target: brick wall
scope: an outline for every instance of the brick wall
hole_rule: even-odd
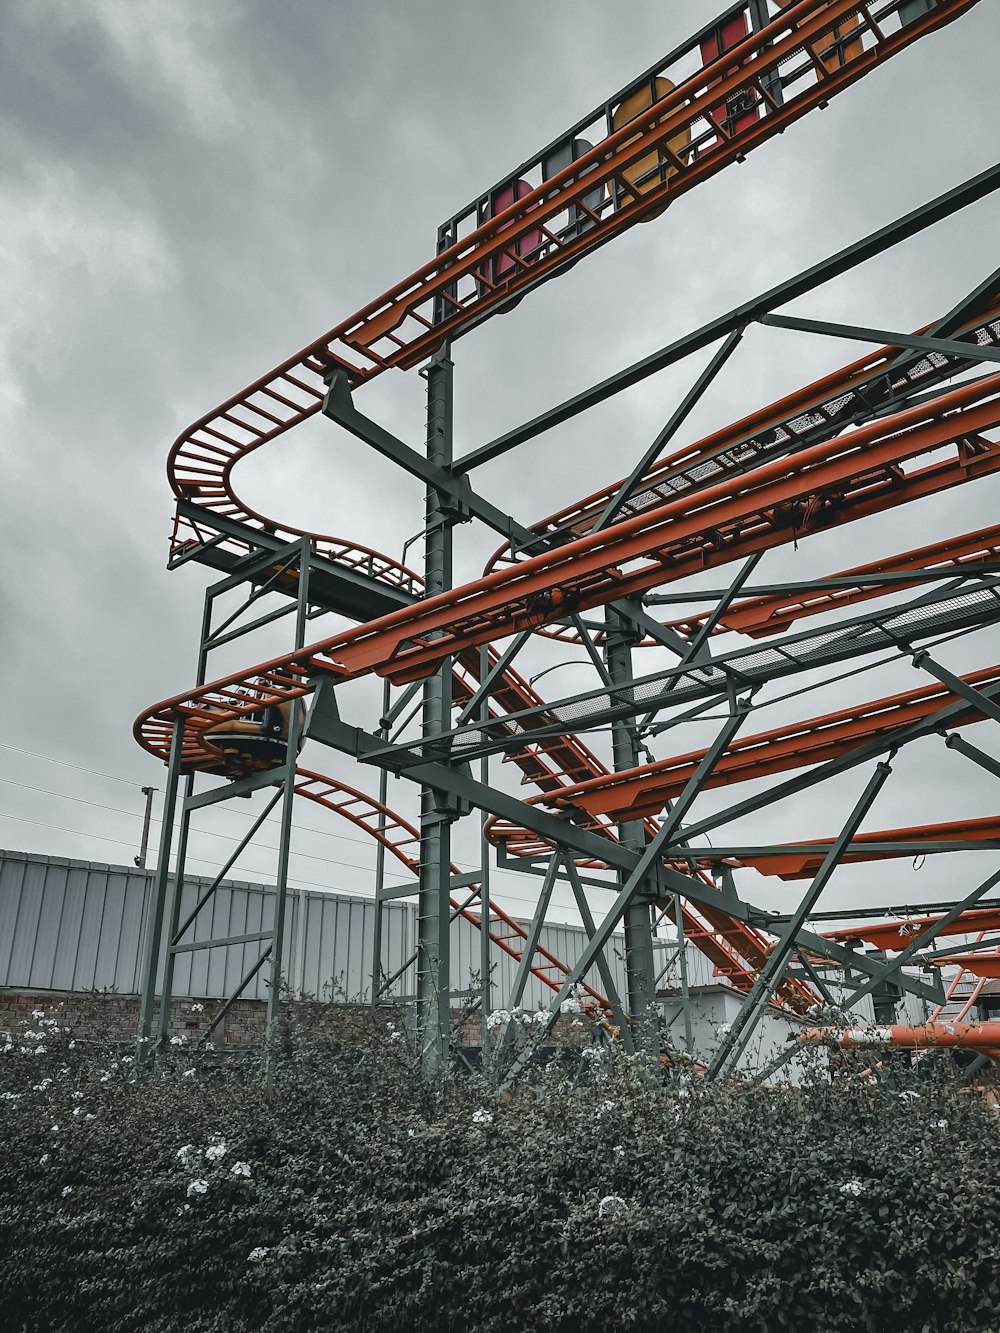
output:
[[[38,1030],[31,1014],[40,1010],[70,1030],[75,1038],[134,1042],[139,1022],[139,996],[130,994],[0,988],[0,1037],[8,1033],[15,1042],[23,1030]],[[340,1040],[350,1040],[352,1032],[358,1035],[370,1022],[371,1010],[367,1005],[294,1001],[281,1007],[281,1034],[287,1037],[299,1018],[326,1027]],[[266,1002],[240,999],[233,1004],[211,1037],[215,1047],[232,1050],[249,1049],[261,1045],[266,1021]],[[207,1030],[218,1003],[218,999],[175,998],[171,1006],[170,1035],[196,1043]],[[479,1047],[481,1033],[479,1015],[463,1018],[460,1010],[452,1013],[457,1042],[464,1047]],[[555,1038],[576,1044],[590,1037],[589,1023],[574,1028],[568,1015],[557,1019]],[[413,1009],[386,1008],[379,1011],[380,1022],[413,1025]]]

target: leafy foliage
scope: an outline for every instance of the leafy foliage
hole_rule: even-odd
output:
[[[942,1079],[888,1087],[845,1068],[831,1079],[823,1066],[797,1090],[710,1085],[688,1074],[668,1082],[640,1058],[569,1053],[508,1098],[500,1094],[497,1068],[427,1080],[402,1022],[377,1018],[348,1046],[339,1043],[320,1006],[300,1006],[280,1051],[271,1051],[274,1087],[263,1087],[257,1066],[170,1047],[148,1077],[108,1045],[76,1043],[43,1015],[0,1056],[0,1105],[6,1150],[0,1161],[0,1328],[13,1333],[288,1330],[658,1330],[979,1330],[998,1327],[1000,1284],[994,1222],[1000,1197],[1000,1150],[995,1112]]]

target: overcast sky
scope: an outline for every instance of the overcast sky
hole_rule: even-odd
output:
[[[0,46],[0,411],[2,418],[0,637],[6,674],[0,756],[0,846],[126,864],[139,844],[143,783],[163,788],[164,770],[132,741],[131,723],[143,706],[192,684],[205,570],[164,571],[173,506],[164,471],[169,444],[185,425],[432,257],[436,225],[714,15],[721,0],[672,0],[650,5],[480,0],[211,0],[0,0],[5,39]],[[469,449],[993,164],[1000,139],[995,68],[1000,32],[997,0],[983,0],[969,15],[913,47],[724,172],[456,345],[456,452]],[[421,524],[421,488],[317,420],[247,462],[237,481],[248,502],[280,520],[356,540],[396,556]],[[478,486],[526,523],[619,476],[645,448],[703,363],[702,356],[480,471]],[[797,304],[796,313],[911,329],[943,312],[997,265],[998,202],[992,198]],[[767,556],[758,577],[825,572],[997,521],[995,478]],[[754,329],[683,433],[688,441],[862,354],[858,345]],[[936,741],[902,757],[866,828],[993,813],[996,791]],[[295,883],[359,892],[370,887],[373,852],[360,833],[309,808],[296,841]],[[835,901],[915,901],[959,892],[990,859],[841,872]],[[823,796],[772,810],[753,827],[754,840],[835,834],[864,782],[857,774]],[[422,436],[422,380],[393,371],[359,394],[358,405],[415,446]],[[762,714],[758,728],[924,682],[902,666]],[[218,811],[195,842],[192,870],[212,874],[246,812]],[[457,574],[474,578],[496,541],[470,525],[457,533]],[[981,633],[942,654],[961,670],[999,660],[997,634]],[[530,881],[498,875],[494,890],[520,912],[530,911]],[[562,671],[542,686],[551,695],[595,683],[585,671]],[[749,875],[740,882],[759,901],[788,902],[788,891]],[[274,860],[265,847],[240,862],[245,877],[268,877]],[[696,730],[658,746],[658,756],[705,742]],[[358,720],[371,724],[372,687],[357,691]],[[394,780],[394,800],[412,816],[413,793]],[[310,766],[349,771],[313,747]],[[460,834],[460,860],[476,855],[470,833]],[[251,644],[232,666],[268,656]],[[997,750],[984,724],[975,743]],[[536,649],[532,670],[554,660]]]

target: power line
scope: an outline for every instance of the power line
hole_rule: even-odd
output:
[[[135,843],[87,831],[73,829],[51,823],[13,815],[0,811],[0,819],[6,819],[90,839],[133,848]],[[372,867],[337,861],[330,858],[312,857],[305,853],[292,851],[292,856],[302,856],[347,868],[354,868],[370,872]],[[289,882],[294,881],[293,887],[301,885],[331,891],[331,886],[322,882],[312,881],[296,876],[289,876]],[[189,854],[186,859],[217,869],[222,868],[224,863]],[[514,902],[535,903],[535,898],[504,892],[504,898]],[[399,871],[387,869],[384,873],[404,881],[412,876]],[[516,872],[493,866],[492,873],[512,875],[521,878]],[[246,871],[258,877],[259,871]],[[472,868],[471,863],[456,863]]]

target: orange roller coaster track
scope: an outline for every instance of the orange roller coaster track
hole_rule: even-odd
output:
[[[996,842],[995,820],[861,834],[857,829],[890,770],[881,764],[839,837],[821,844],[710,853],[688,842],[708,825],[687,822],[687,809],[701,791],[878,752],[942,716],[950,731],[986,717],[999,721],[1000,666],[935,683],[738,739],[756,691],[723,656],[715,669],[711,643],[723,633],[770,637],[801,619],[896,594],[922,580],[970,580],[973,592],[949,623],[968,631],[993,616],[990,578],[1000,571],[1000,528],[988,528],[799,584],[741,592],[760,555],[1000,472],[1000,273],[949,314],[911,336],[797,322],[801,327],[888,344],[714,435],[670,452],[650,448],[631,476],[524,529],[474,493],[454,486],[473,467],[608,395],[611,380],[460,461],[451,459],[449,344],[631,226],[658,217],[673,199],[749,152],[910,44],[968,12],[977,0],[744,0],[717,19],[440,227],[435,259],[189,427],[172,446],[167,470],[178,505],[170,563],[196,560],[256,586],[296,600],[295,649],[205,684],[149,707],[134,725],[141,745],[170,764],[170,791],[187,775],[184,815],[229,794],[225,785],[195,793],[196,774],[235,777],[233,795],[275,784],[348,819],[418,877],[421,940],[417,971],[422,1024],[440,1023],[449,983],[435,978],[446,907],[475,925],[554,993],[553,1010],[579,985],[595,1015],[622,1014],[621,1002],[582,984],[618,922],[624,921],[631,1014],[656,998],[651,976],[639,980],[636,959],[650,943],[650,904],[671,911],[680,947],[690,940],[745,999],[740,1019],[711,1068],[738,1057],[762,1005],[771,999],[800,1013],[826,992],[803,952],[800,973],[787,969],[795,947],[845,964],[842,941],[808,932],[808,912],[837,863],[893,857],[892,843],[936,849]],[[430,356],[427,461],[357,413],[354,432],[424,479],[429,491],[425,577],[372,549],[280,524],[245,504],[233,486],[236,464],[321,410],[353,412],[349,394],[388,368],[410,369]],[[585,645],[613,700],[628,695],[631,646],[664,645],[728,707],[728,720],[711,746],[640,764],[641,725],[609,713],[614,755],[611,768],[511,664],[524,642],[536,635]],[[448,827],[479,799],[486,835],[527,868],[551,856],[543,898],[559,869],[614,875],[619,898],[571,967],[538,946],[539,913],[526,928],[450,867],[472,890],[464,903],[449,893]],[[996,168],[827,262],[690,336],[682,351],[728,339],[689,399],[701,394],[751,321],[796,327],[775,308],[996,188]],[[419,826],[357,788],[294,764],[302,717],[290,701],[314,695],[306,733],[387,769],[416,772],[423,798]],[[340,722],[333,688],[373,674],[397,689],[424,683],[422,740],[395,744],[383,717],[378,738]],[[495,806],[468,782],[461,748],[447,729],[452,706],[490,735],[538,794]],[[742,866],[812,881],[787,937],[736,894],[731,874]],[[449,587],[450,527],[469,513],[516,537],[493,556],[481,578]],[[712,608],[658,625],[641,607],[689,597],[686,579],[742,560],[744,568]],[[167,897],[170,835],[166,820],[141,1020],[147,1035],[156,980],[157,933]],[[271,978],[279,978],[290,815],[283,817]],[[362,623],[306,644],[308,616],[329,609]],[[622,388],[672,362],[667,349],[617,377]],[[350,597],[312,572],[313,563],[352,578]],[[201,667],[216,643],[205,631]],[[599,626],[581,618],[596,609],[606,614]],[[667,688],[653,710],[672,706]],[[916,994],[937,994],[911,978]]]

